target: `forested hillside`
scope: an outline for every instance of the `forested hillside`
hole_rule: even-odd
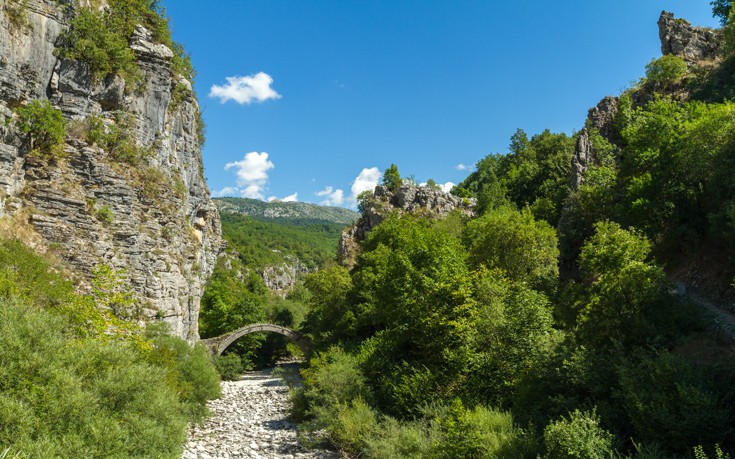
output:
[[[725,26],[718,32],[695,28],[665,12],[659,22],[664,56],[649,62],[642,79],[617,97],[607,97],[590,111],[587,124],[572,136],[545,131],[531,136],[520,130],[512,135],[508,152],[486,156],[452,193],[479,200],[473,216],[456,212],[442,219],[420,211],[394,212],[369,231],[353,268],[333,266],[306,277],[308,311],[302,328],[314,342],[310,365],[303,372],[307,385],[294,393],[295,414],[313,433],[325,429],[331,443],[354,457],[509,458],[513,457],[582,458],[685,458],[728,457],[735,449],[735,360],[732,333],[687,296],[693,285],[717,298],[729,297],[735,271],[735,110],[729,99],[735,91],[735,25],[727,2],[713,2]],[[396,170],[387,170],[383,180],[386,187],[394,186]],[[364,198],[361,208],[381,206],[379,198]]]
[[[305,314],[302,282],[307,273],[334,262],[338,240],[346,224],[352,223],[357,214],[349,209],[324,207],[306,203],[274,202],[268,203],[256,200],[239,198],[219,198],[214,201],[220,210],[224,238],[228,245],[227,255],[221,258],[205,290],[200,317],[200,333],[203,338],[214,337],[251,323],[266,321],[289,327],[299,326]],[[278,336],[251,335],[242,339],[228,350],[227,355],[221,359],[220,366],[229,378],[237,376],[237,371],[270,363],[286,352],[286,339]]]
[[[265,202],[257,199],[239,198],[215,198],[214,201],[220,211],[230,213],[247,215],[259,220],[286,223],[298,221],[303,222],[326,222],[338,224],[345,226],[350,224],[360,216],[350,209],[339,207],[332,207],[300,202],[287,202],[277,201]]]

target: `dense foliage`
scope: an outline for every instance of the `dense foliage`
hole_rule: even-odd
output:
[[[732,346],[695,304],[676,292],[666,273],[696,266],[708,269],[702,276],[718,291],[729,290],[735,274],[735,115],[727,95],[735,86],[725,73],[732,68],[735,54],[725,45],[723,59],[708,68],[693,68],[673,55],[654,60],[646,66],[646,77],[619,97],[617,115],[604,135],[589,124],[584,131],[593,151],[580,185],[571,186],[572,156],[581,132],[570,136],[545,131],[529,138],[522,130],[513,135],[508,155],[488,155],[453,193],[478,198],[477,216],[433,220],[421,215],[391,215],[369,233],[354,269],[331,267],[306,278],[308,313],[301,329],[313,340],[310,367],[303,371],[305,387],[294,392],[295,412],[309,431],[325,430],[331,442],[351,455],[373,457],[410,457],[683,458],[726,457],[735,450],[735,354]],[[735,43],[735,27],[728,23],[722,37]],[[384,178],[386,186],[398,172],[391,167]]]
[[[119,278],[108,268],[101,270],[94,283],[94,292],[88,296],[76,295],[74,284],[63,277],[59,270],[16,241],[0,241],[0,449],[12,457],[180,457],[188,422],[201,419],[205,414],[205,401],[220,394],[217,375],[205,350],[163,333],[152,325],[145,334],[135,324],[114,315],[112,309],[104,308],[100,301],[116,301],[118,308],[129,299],[114,281]]]
[[[241,260],[249,267],[255,269],[287,262],[294,263],[288,257],[295,257],[303,264],[312,269],[316,268],[328,261],[334,259],[336,244],[345,225],[305,219],[289,219],[270,221],[256,219],[245,215],[223,212],[221,216],[223,227],[223,234],[232,248],[236,250]]]

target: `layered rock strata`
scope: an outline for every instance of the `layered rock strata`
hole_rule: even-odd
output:
[[[39,250],[52,250],[86,278],[101,262],[125,272],[133,291],[144,307],[142,320],[158,317],[170,324],[173,333],[192,342],[198,338],[197,321],[203,286],[214,267],[221,245],[221,230],[217,208],[213,205],[205,182],[198,133],[199,108],[187,80],[172,73],[172,51],[164,45],[153,42],[150,32],[139,26],[131,43],[140,71],[140,79],[133,84],[116,75],[95,82],[86,64],[53,56],[58,35],[66,29],[74,9],[68,3],[51,0],[28,0],[27,17],[20,25],[5,11],[0,14],[0,218],[14,222],[12,227],[27,226]],[[16,127],[14,109],[35,100],[48,100],[67,118],[68,130],[62,153],[51,157],[30,151],[26,137]],[[138,162],[124,161],[86,140],[85,131],[93,118],[110,127],[124,128],[136,150],[145,154]]]

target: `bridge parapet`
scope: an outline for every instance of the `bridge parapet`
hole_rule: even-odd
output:
[[[205,345],[212,355],[218,356],[234,342],[243,336],[248,334],[265,331],[277,333],[287,337],[298,346],[306,354],[308,347],[308,340],[300,333],[285,327],[278,325],[266,323],[256,323],[248,325],[229,333],[216,337],[198,341]]]

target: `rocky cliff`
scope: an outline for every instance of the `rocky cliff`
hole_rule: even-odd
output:
[[[472,214],[476,202],[475,198],[461,198],[430,187],[421,187],[410,185],[404,185],[393,192],[384,186],[377,186],[371,197],[361,204],[363,212],[357,222],[343,231],[338,246],[338,261],[347,266],[353,266],[360,251],[360,243],[366,239],[368,232],[379,224],[389,215],[394,212],[419,214],[436,218],[446,217],[451,212],[458,210],[467,214]]]
[[[662,54],[680,57],[691,67],[706,65],[718,59],[720,43],[718,36],[718,31],[703,27],[696,27],[683,19],[674,17],[673,13],[663,11],[658,21],[659,34]],[[618,145],[620,141],[616,136],[613,122],[618,110],[618,97],[607,96],[588,112],[586,127],[582,129],[578,138],[572,162],[572,171],[571,184],[573,189],[577,190],[584,180],[584,174],[589,167],[597,163],[589,137],[588,128],[596,128],[604,138],[614,145]],[[634,105],[642,105],[653,99],[654,95],[644,86],[637,90],[633,90],[631,94]],[[685,88],[672,88],[679,98],[686,99],[689,95]]]
[[[2,236],[18,237],[42,251],[53,251],[87,279],[95,267],[104,262],[126,273],[131,287],[144,306],[141,319],[161,318],[171,325],[174,334],[191,341],[198,339],[197,321],[202,288],[213,268],[221,245],[221,229],[217,210],[212,203],[204,178],[198,130],[199,110],[190,82],[172,72],[172,51],[165,45],[154,43],[150,32],[139,26],[129,44],[136,58],[140,76],[132,83],[113,75],[99,81],[93,78],[86,63],[56,58],[54,52],[59,35],[67,28],[75,8],[68,2],[52,0],[28,0],[24,2],[6,0],[0,19],[0,212]],[[18,128],[16,109],[35,100],[47,100],[64,114],[68,127],[62,153],[51,157],[33,152],[27,138]],[[89,129],[93,124],[127,137],[127,148],[141,154],[135,161],[122,159],[89,139]]]

